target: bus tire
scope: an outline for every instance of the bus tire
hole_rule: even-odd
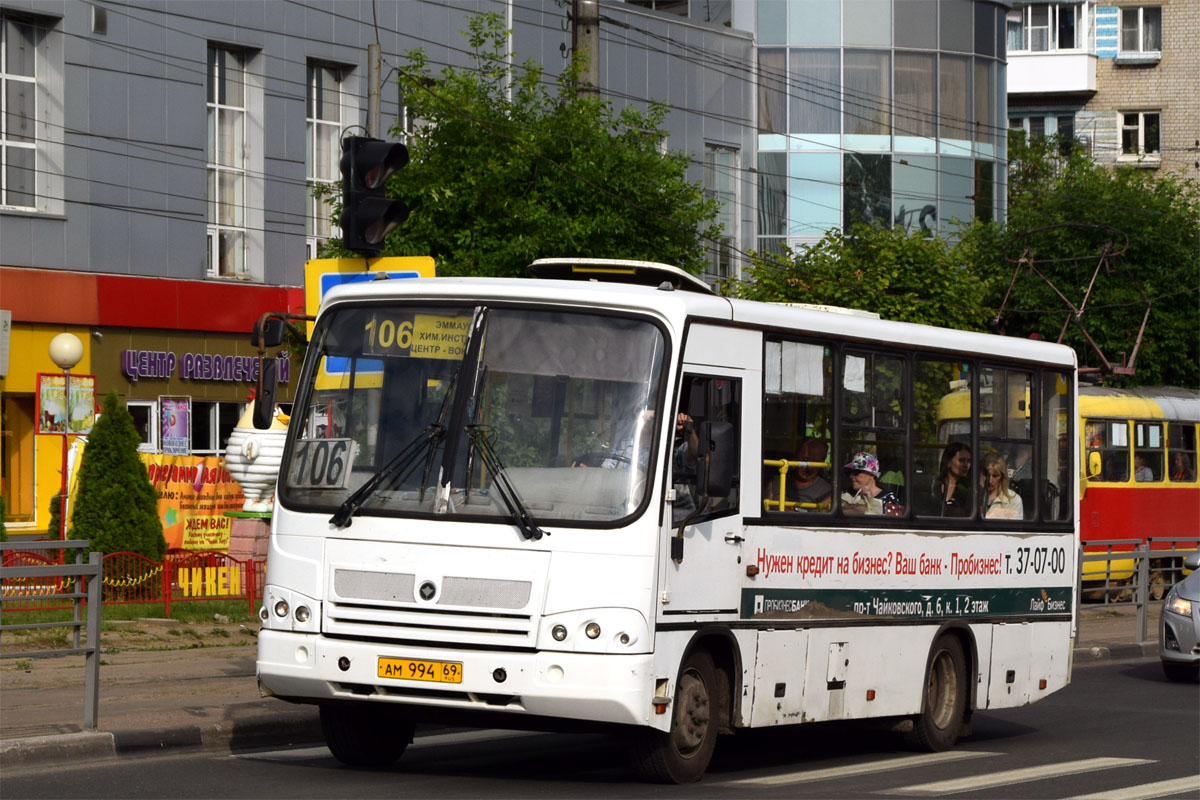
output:
[[[414,724],[390,705],[367,702],[321,704],[320,709],[320,723],[326,745],[337,760],[351,767],[382,767],[390,765],[398,759],[412,740]]]
[[[916,745],[922,750],[936,752],[948,750],[957,741],[962,725],[968,697],[968,689],[965,658],[960,640],[953,635],[945,634],[937,639],[932,647],[922,700],[922,711],[914,720],[912,735]]]
[[[655,783],[678,784],[694,782],[702,777],[711,761],[721,720],[721,692],[717,684],[718,674],[708,651],[700,650],[689,655],[681,668],[673,702],[671,727],[668,732],[649,730],[636,737],[629,754],[633,767],[642,779]]]

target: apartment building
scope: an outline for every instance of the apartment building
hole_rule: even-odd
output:
[[[1126,165],[1200,177],[1200,99],[1195,88],[1200,85],[1200,1],[1182,0],[1086,2],[1016,3],[1006,17],[1009,62],[1008,111],[1010,125],[1034,135],[1063,135],[1077,138],[1099,164]]]

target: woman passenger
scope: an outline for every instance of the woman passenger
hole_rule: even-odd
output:
[[[997,454],[990,454],[984,457],[983,463],[986,486],[985,496],[983,504],[983,517],[993,519],[1023,519],[1023,502],[1021,497],[1010,488],[1005,460]]]
[[[881,487],[877,481],[880,474],[879,460],[875,455],[865,452],[859,452],[845,465],[853,492],[842,494],[842,510],[847,515],[868,514],[902,515],[903,507],[894,493]]]
[[[934,486],[938,505],[937,515],[952,517],[971,517],[970,497],[971,493],[969,482],[971,461],[969,446],[961,442],[951,442],[946,447],[942,455],[938,479]]]

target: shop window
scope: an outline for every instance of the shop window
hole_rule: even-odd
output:
[[[193,400],[191,404],[191,451],[193,455],[223,455],[225,444],[245,409],[244,403],[198,401]]]
[[[140,439],[138,447],[139,452],[159,452],[159,430],[158,405],[157,401],[147,400],[128,400],[126,406],[132,418]]]

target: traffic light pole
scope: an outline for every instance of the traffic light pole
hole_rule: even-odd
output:
[[[368,97],[366,127],[368,137],[377,138],[381,136],[380,125],[381,60],[381,49],[379,44],[370,44],[368,48]]]

